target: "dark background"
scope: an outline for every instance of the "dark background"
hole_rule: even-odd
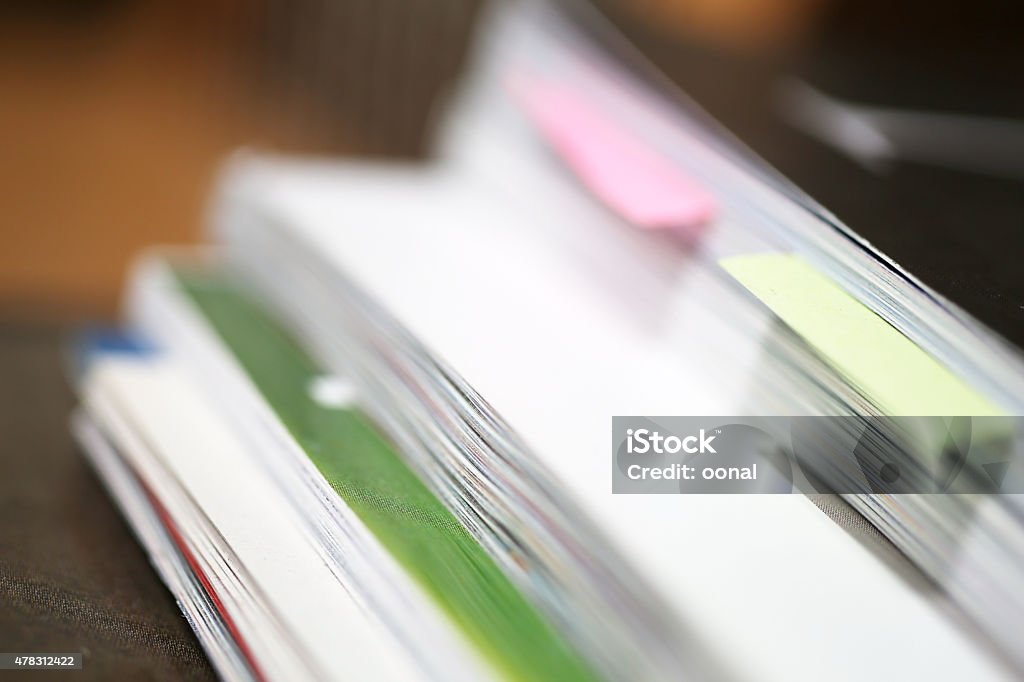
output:
[[[0,491],[0,651],[85,651],[85,678],[177,679],[213,677],[188,627],[68,434],[67,419],[74,400],[64,378],[63,351],[68,332],[83,321],[113,320],[125,266],[133,253],[149,243],[192,243],[198,236],[205,195],[221,158],[239,145],[318,153],[408,157],[423,156],[432,113],[458,68],[478,5],[475,0],[215,0],[75,0],[31,2],[0,3]],[[990,0],[962,3],[796,0],[594,0],[597,5],[688,93],[764,158],[909,270],[1017,343],[1024,344],[1024,281],[1020,267],[1024,198],[1021,182],[915,165],[897,165],[884,174],[871,173],[781,122],[774,101],[780,76],[801,76],[828,93],[862,103],[1024,118],[1022,4]]]

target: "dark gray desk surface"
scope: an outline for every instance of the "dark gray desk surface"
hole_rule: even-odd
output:
[[[181,612],[148,563],[146,556],[70,437],[67,420],[74,401],[63,374],[62,355],[63,332],[58,328],[0,325],[0,650],[7,652],[85,652],[83,672],[32,672],[34,680],[48,674],[57,679],[104,679],[200,680],[215,677]]]

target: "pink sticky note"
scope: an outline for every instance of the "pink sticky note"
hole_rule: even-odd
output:
[[[566,87],[518,78],[511,84],[511,90],[548,142],[594,195],[624,219],[640,228],[676,231],[693,237],[715,214],[716,204],[711,196],[660,155],[624,131],[582,96]]]

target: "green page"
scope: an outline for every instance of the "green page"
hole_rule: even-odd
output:
[[[309,396],[309,385],[323,373],[290,335],[253,301],[238,292],[220,275],[182,269],[177,274],[179,283],[232,352],[273,409],[328,482],[384,546],[507,678],[518,680],[592,680],[598,677],[552,626],[513,585],[498,566],[361,413],[355,410],[323,407]]]
[[[1001,410],[901,333],[797,255],[784,253],[765,253],[726,258],[721,261],[723,268],[766,305],[842,374],[874,401],[885,414],[896,416],[986,416],[1003,414]]]

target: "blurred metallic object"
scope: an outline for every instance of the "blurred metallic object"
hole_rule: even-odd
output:
[[[885,171],[893,162],[913,162],[996,176],[1024,179],[1024,120],[890,108],[854,104],[828,96],[802,81],[790,79],[779,87],[778,109],[783,118],[800,130],[843,153],[873,172]]]

